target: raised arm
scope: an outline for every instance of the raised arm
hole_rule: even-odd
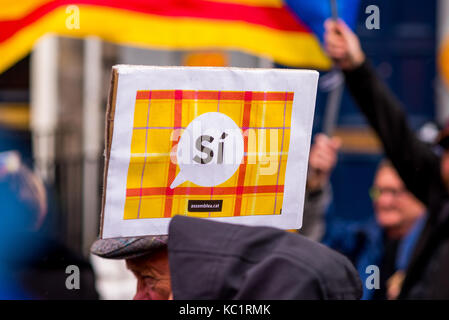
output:
[[[341,21],[336,22],[328,20],[325,25],[326,32],[325,36],[326,50],[335,61],[336,65],[342,69],[345,75],[347,85],[358,106],[380,138],[387,156],[392,162],[410,191],[424,203],[429,204],[429,198],[435,196],[435,192],[440,192],[442,196],[448,196],[440,174],[440,159],[431,149],[417,138],[407,123],[406,115],[398,101],[382,81],[378,78],[370,64],[366,59],[356,35]]]

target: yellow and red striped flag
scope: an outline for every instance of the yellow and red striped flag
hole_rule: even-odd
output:
[[[254,54],[268,57],[279,63],[295,66],[304,66],[325,69],[330,68],[330,61],[321,49],[319,29],[325,18],[330,16],[329,0],[285,0],[92,0],[0,0],[0,73],[6,69],[28,53],[39,38],[47,33],[76,37],[95,35],[112,42],[161,49],[235,49]],[[358,0],[339,0],[339,14],[352,25],[355,19]]]

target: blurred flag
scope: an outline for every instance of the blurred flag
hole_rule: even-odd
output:
[[[322,50],[319,41],[323,34],[323,23],[326,18],[331,16],[331,0],[164,0],[0,0],[0,73],[29,52],[37,39],[48,32],[64,36],[82,37],[94,35],[116,43],[164,49],[238,49],[255,55],[266,56],[281,64],[325,69],[329,68],[331,63]],[[337,0],[339,16],[350,25],[354,25],[358,10],[358,0]]]

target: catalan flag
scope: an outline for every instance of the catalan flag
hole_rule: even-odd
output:
[[[330,0],[143,0],[0,0],[0,72],[5,70],[28,53],[39,38],[48,33],[73,37],[83,37],[94,35],[110,42],[159,49],[237,49],[256,55],[268,57],[281,64],[326,69],[330,67],[330,61],[321,49],[322,25],[325,19],[331,16]],[[354,24],[357,14],[359,0],[337,0],[339,16],[350,25]]]

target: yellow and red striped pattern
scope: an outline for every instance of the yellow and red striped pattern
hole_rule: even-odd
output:
[[[167,218],[177,214],[199,217],[223,217],[257,215],[272,215],[281,214],[284,189],[284,184],[290,137],[291,114],[294,96],[292,92],[213,91],[163,90],[155,91],[137,91],[134,113],[133,133],[131,143],[131,155],[126,184],[126,197],[123,219]],[[171,190],[170,186],[179,171],[179,167],[171,159],[176,158],[176,145],[183,131],[193,119],[206,112],[220,112],[226,114],[241,128],[244,138],[244,159],[233,176],[222,184],[212,187],[202,187],[188,181]],[[188,212],[188,200],[223,200],[222,210],[218,212]],[[266,168],[268,164],[253,155],[257,153],[265,156],[269,153],[275,157],[275,169],[271,174],[261,174],[261,168]],[[275,131],[275,142],[267,139],[267,143],[262,150],[255,148],[260,137],[259,131],[270,132]],[[253,135],[246,134],[249,129],[253,129]]]
[[[313,33],[289,9],[282,1],[274,0],[153,0],[81,0],[77,1],[61,0],[22,0],[18,1],[0,0],[0,73],[30,51],[36,41],[47,32],[64,36],[81,37],[96,35],[105,40],[117,43],[163,49],[238,49],[253,54],[269,57],[280,63],[289,65],[322,68],[329,68],[330,62],[321,49],[319,42]],[[69,29],[66,24],[71,22],[73,12],[67,11],[70,5],[76,5],[79,10],[80,29]]]

